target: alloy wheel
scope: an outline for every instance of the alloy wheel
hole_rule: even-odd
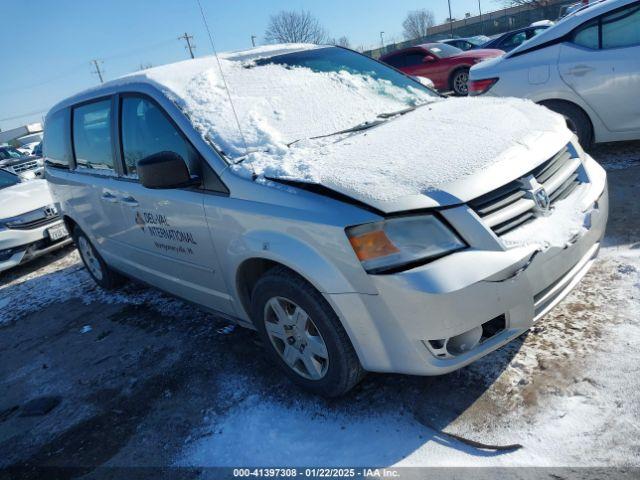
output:
[[[469,75],[467,71],[458,72],[454,78],[453,85],[455,93],[462,95],[468,95],[468,86],[467,86]]]
[[[103,279],[103,274],[101,265],[99,261],[94,252],[93,248],[87,239],[83,236],[78,236],[78,249],[87,267],[91,273],[96,279],[101,280]]]
[[[329,363],[328,350],[325,342],[314,322],[306,312],[294,302],[282,297],[273,297],[266,302],[264,309],[264,323],[267,334],[274,348],[287,365],[300,376],[313,380],[321,380],[326,374]]]

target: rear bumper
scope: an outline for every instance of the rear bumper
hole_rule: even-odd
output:
[[[608,214],[608,191],[604,180],[591,186],[587,194],[592,205],[589,229],[571,245],[549,248],[544,251],[527,246],[499,251],[470,250],[451,255],[430,264],[397,274],[371,276],[379,295],[345,294],[326,295],[328,299],[340,316],[365,368],[372,371],[425,375],[434,375],[447,373],[473,362],[522,334],[565,297],[588,271],[597,255],[606,226]],[[479,328],[484,324],[495,326],[496,322],[502,324],[502,329],[488,336],[469,350],[452,356],[439,348],[439,342]],[[459,280],[478,276],[482,271],[482,278],[467,282]]]
[[[50,241],[47,231],[51,228],[63,224],[62,219],[34,229],[24,230],[18,230],[6,229],[0,230],[0,272],[11,268],[34,259],[69,244],[72,240],[70,236],[65,237],[56,241]]]

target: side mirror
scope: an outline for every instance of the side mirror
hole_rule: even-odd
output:
[[[139,161],[137,167],[137,172],[142,185],[147,188],[154,189],[166,189],[181,188],[199,185],[201,181],[196,177],[191,177],[186,164],[183,158],[175,152],[164,151],[149,156]]]
[[[436,61],[435,57],[428,55],[423,58],[423,63],[433,63]]]

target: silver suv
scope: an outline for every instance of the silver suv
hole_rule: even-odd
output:
[[[270,356],[296,383],[323,395],[338,396],[353,387],[366,371],[434,375],[453,371],[485,355],[525,332],[574,287],[594,261],[605,229],[608,207],[605,171],[584,153],[560,116],[530,102],[498,99],[446,99],[392,68],[345,48],[302,45],[276,45],[154,68],[124,77],[60,102],[47,115],[44,144],[48,182],[90,274],[102,288],[115,288],[124,277],[136,278],[258,331]]]

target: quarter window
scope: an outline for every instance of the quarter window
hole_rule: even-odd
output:
[[[586,24],[576,31],[574,35],[573,42],[578,45],[586,48],[595,49],[599,49],[599,32],[597,20]]]
[[[69,136],[67,125],[68,121],[68,110],[62,110],[53,114],[47,119],[44,132],[44,139],[46,139],[46,146],[43,147],[43,142],[39,144],[34,153],[38,154],[37,149],[43,149],[46,163],[50,166],[65,168],[69,168],[70,160],[72,156],[70,151]]]
[[[94,170],[98,173],[114,173],[114,167],[111,128],[111,100],[104,100],[76,107],[73,111],[73,138],[76,163],[77,167]],[[48,149],[47,142],[45,145]]]
[[[122,148],[127,174],[132,175],[137,175],[137,165],[139,161],[151,155],[165,151],[173,152],[181,156],[185,161],[192,175],[200,175],[200,158],[195,150],[174,126],[163,111],[153,102],[141,97],[123,97],[121,111]]]

